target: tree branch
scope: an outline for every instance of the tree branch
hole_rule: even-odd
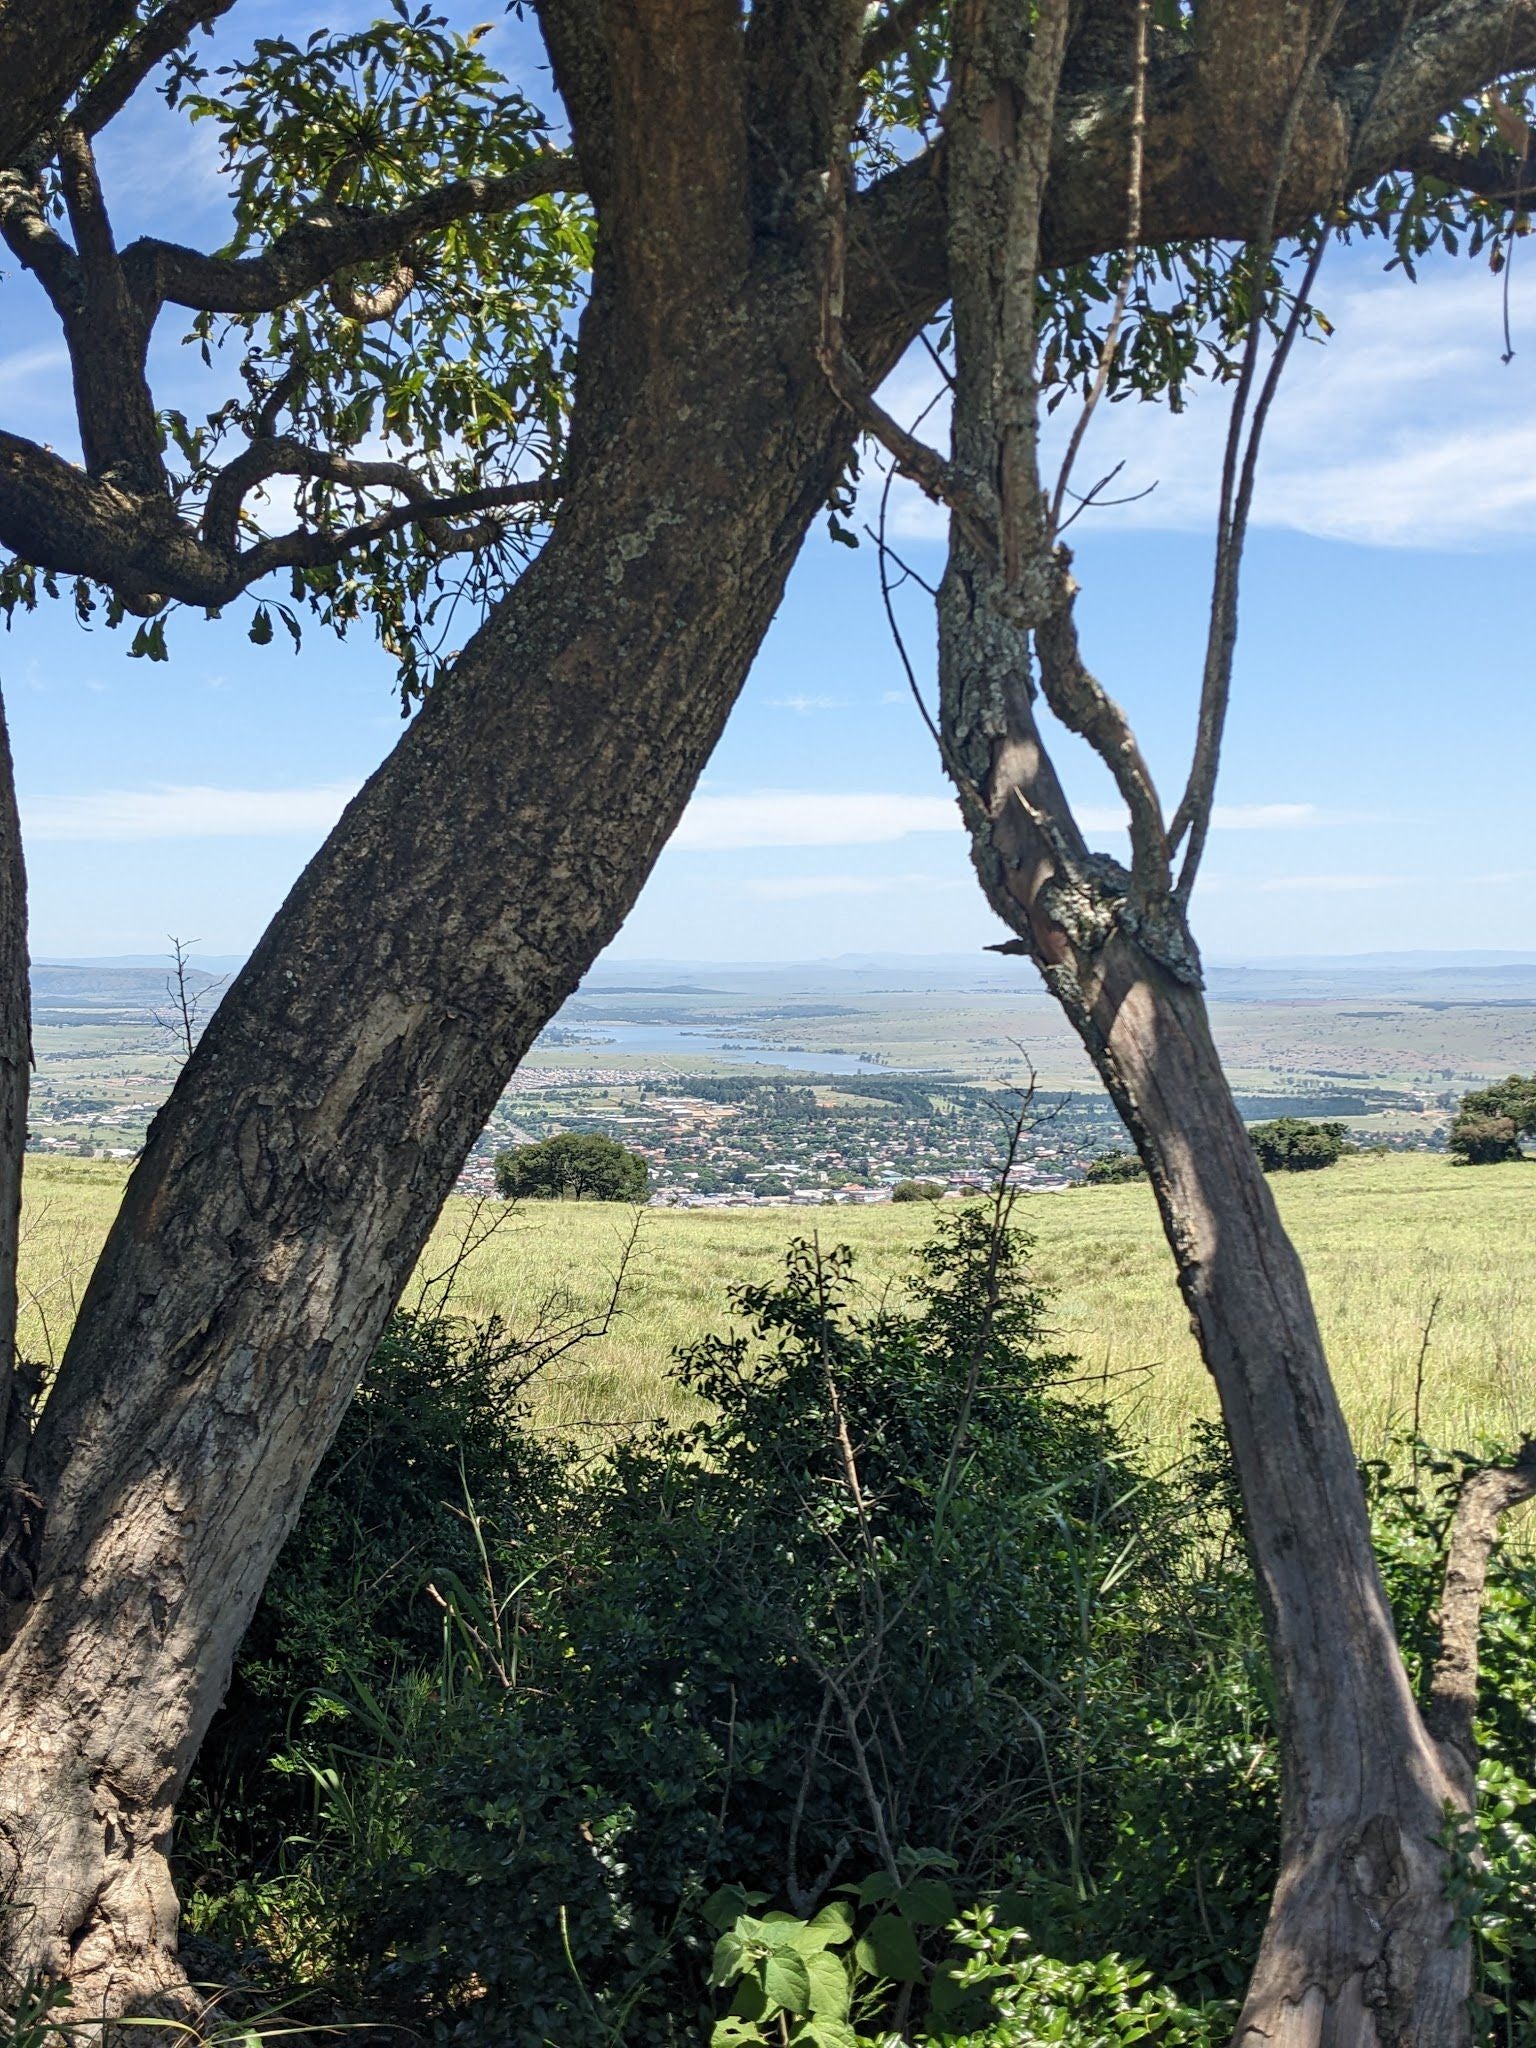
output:
[[[227,557],[236,555],[243,500],[260,484],[278,475],[333,483],[354,491],[387,490],[398,493],[406,502],[335,534],[306,528],[259,542],[240,557],[242,586],[276,566],[312,566],[337,559],[351,547],[419,522],[436,544],[460,548],[487,544],[500,528],[494,521],[462,533],[451,533],[443,522],[481,512],[552,501],[559,487],[551,477],[485,488],[471,493],[435,495],[415,472],[398,462],[359,460],[308,446],[288,436],[255,442],[220,473],[210,490],[201,523],[204,541]]]
[[[136,0],[5,0],[0,9],[0,78],[6,82],[0,97],[0,168],[15,168],[43,132],[55,122],[81,80],[107,51],[115,37],[133,21]]]
[[[1445,135],[1436,133],[1402,150],[1396,168],[1435,179],[1452,188],[1521,211],[1536,203],[1536,163],[1494,148],[1474,150]]]
[[[55,311],[65,321],[78,309],[83,291],[82,271],[76,253],[48,220],[42,193],[36,179],[24,170],[0,170],[0,236],[20,264],[37,278]]]
[[[524,506],[551,505],[560,497],[560,479],[548,477],[456,494],[434,495],[417,475],[397,463],[357,462],[284,439],[258,443],[221,473],[208,539],[179,517],[167,496],[135,494],[109,479],[96,479],[48,450],[0,429],[0,544],[44,570],[87,577],[109,586],[131,612],[149,617],[174,602],[216,610],[274,569],[319,566],[340,560],[357,547],[415,524],[444,553],[492,543],[502,522],[489,518],[467,528],[453,523]],[[261,481],[276,474],[326,479],[356,490],[391,489],[405,500],[361,522],[330,530],[302,528],[237,549],[239,500]]]
[[[1452,1753],[1457,1769],[1470,1785],[1478,1761],[1474,1730],[1479,1668],[1479,1632],[1489,1562],[1503,1516],[1515,1506],[1536,1496],[1536,1439],[1528,1439],[1510,1466],[1486,1468],[1472,1474],[1463,1485],[1452,1521],[1438,1623],[1439,1645],[1424,1719],[1432,1732]]]
[[[160,11],[135,32],[99,80],[84,93],[71,111],[71,123],[87,136],[94,136],[120,112],[154,68],[183,44],[197,27],[206,27],[232,7],[235,0],[166,0]]]
[[[551,506],[559,494],[558,479],[548,478],[454,495],[417,497],[349,527],[330,532],[303,528],[260,542],[239,558],[241,590],[278,567],[319,567],[339,561],[356,548],[412,525],[419,525],[441,554],[465,552],[493,544],[504,528],[500,520],[482,519],[470,527],[453,526],[452,521],[520,506]]]
[[[270,312],[317,289],[342,269],[392,258],[418,238],[477,214],[508,214],[543,194],[580,189],[580,174],[572,155],[551,151],[540,154],[516,173],[455,181],[439,187],[388,213],[355,213],[339,207],[320,209],[257,255],[236,258],[213,256],[154,238],[142,238],[124,251],[123,261],[137,299],[148,309],[166,301],[194,310],[234,314]]]

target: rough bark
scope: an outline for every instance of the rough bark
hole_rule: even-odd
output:
[[[176,1909],[165,1860],[172,1809],[275,1551],[459,1166],[524,1049],[617,929],[692,790],[769,621],[807,523],[825,499],[853,430],[815,362],[821,284],[814,266],[768,253],[750,274],[741,235],[707,258],[695,242],[664,293],[666,249],[642,241],[626,275],[600,277],[583,338],[583,374],[631,401],[591,412],[575,441],[568,495],[549,545],[344,816],[221,1005],[150,1133],[32,1446],[27,1475],[49,1505],[39,1586],[0,1667],[0,1838],[10,1965],[68,1977],[81,2010],[110,2013],[174,1989]],[[648,136],[668,208],[686,209],[681,118],[672,159]],[[697,76],[654,51],[650,119],[667,93],[695,95]],[[877,313],[862,338],[880,363],[903,334]]]
[[[1202,994],[1199,958],[1171,878],[1170,842],[1157,793],[1125,718],[1087,667],[1078,648],[1068,556],[1055,543],[1040,477],[1033,317],[1045,172],[1033,155],[1027,109],[1055,92],[1041,29],[1026,64],[1007,48],[1005,10],[966,0],[951,129],[950,234],[956,344],[952,543],[939,601],[941,731],[984,888],[1076,1028],[1147,1164],[1193,1326],[1217,1388],[1243,1500],[1278,1696],[1283,1790],[1279,1882],[1236,2036],[1240,2048],[1456,2048],[1469,2037],[1470,1951],[1452,1944],[1443,1847],[1446,1818],[1467,1803],[1461,1761],[1432,1739],[1408,1686],[1377,1564],[1351,1442],[1332,1385],[1303,1270],[1285,1233],[1217,1058]],[[1132,868],[1089,851],[1059,785],[1036,719],[1037,686],[1059,721],[1088,740],[1113,775],[1130,814]],[[1299,96],[1311,90],[1293,35],[1308,32],[1308,9],[1287,6],[1246,27]],[[1213,7],[1203,63],[1228,63],[1215,29],[1244,32],[1244,6]],[[1039,23],[1060,15],[1057,0],[1044,0]]]
[[[16,1378],[16,1245],[20,1231],[20,1174],[27,1145],[27,1097],[33,1064],[33,1009],[27,971],[27,869],[20,844],[20,818],[16,813],[16,779],[4,706],[0,704],[0,1487],[15,1474],[26,1448],[22,1417],[11,1412],[25,1407],[25,1391]],[[0,1532],[0,1598],[4,1596],[6,1532]]]

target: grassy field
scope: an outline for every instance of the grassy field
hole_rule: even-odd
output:
[[[1437,1155],[1351,1159],[1324,1173],[1278,1178],[1275,1189],[1309,1271],[1341,1393],[1362,1450],[1372,1453],[1412,1408],[1417,1363],[1432,1305],[1438,1300],[1425,1361],[1422,1412],[1427,1433],[1446,1442],[1513,1436],[1536,1425],[1536,1166],[1457,1169]],[[791,1236],[813,1233],[852,1245],[866,1291],[900,1285],[931,1219],[925,1207],[644,1212],[618,1315],[608,1332],[554,1365],[536,1398],[546,1424],[611,1427],[682,1411],[685,1399],[667,1372],[673,1348],[730,1321],[724,1295],[732,1283],[771,1276]],[[1138,1432],[1161,1451],[1176,1452],[1193,1416],[1214,1412],[1146,1188],[1129,1186],[1026,1198],[1017,1215],[1035,1237],[1037,1273],[1052,1296],[1059,1341],[1080,1356],[1085,1390],[1105,1393]],[[600,1309],[629,1233],[629,1213],[601,1205],[530,1205],[511,1213],[464,1263],[454,1288],[454,1312],[476,1319],[498,1312],[512,1329],[526,1329],[552,1302],[561,1317]],[[126,1175],[119,1165],[32,1157],[28,1162],[22,1339],[32,1356],[57,1356]],[[470,1208],[453,1202],[436,1231],[421,1270],[428,1279],[452,1263]]]

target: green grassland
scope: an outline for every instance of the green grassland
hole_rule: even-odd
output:
[[[1342,1397],[1362,1452],[1375,1454],[1390,1428],[1412,1414],[1419,1357],[1424,1352],[1422,1419],[1428,1435],[1463,1445],[1489,1435],[1508,1438],[1536,1425],[1536,1164],[1463,1169],[1434,1154],[1350,1158],[1324,1173],[1278,1177],[1274,1189],[1308,1268]],[[556,1362],[532,1392],[544,1425],[593,1428],[594,1436],[688,1407],[668,1370],[674,1348],[729,1323],[728,1288],[771,1275],[793,1236],[850,1244],[866,1299],[902,1285],[933,1215],[916,1204],[898,1207],[642,1212],[617,1315],[607,1330]],[[1214,1412],[1146,1186],[1131,1185],[1023,1198],[1016,1214],[1035,1240],[1035,1259],[1062,1346],[1078,1355],[1084,1393],[1110,1399],[1140,1437],[1175,1454],[1193,1417]],[[472,1320],[498,1314],[514,1332],[601,1312],[630,1234],[630,1212],[603,1205],[566,1203],[478,1211],[497,1227],[460,1265],[451,1310]],[[38,1358],[57,1356],[126,1176],[117,1163],[29,1157],[23,1267],[23,1348]],[[451,1265],[476,1211],[456,1199],[440,1222],[406,1302]]]

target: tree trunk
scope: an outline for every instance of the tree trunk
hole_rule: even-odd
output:
[[[1452,1946],[1444,1841],[1447,1814],[1466,1811],[1470,1787],[1459,1759],[1429,1736],[1410,1690],[1374,1555],[1359,1472],[1326,1362],[1302,1266],[1283,1226],[1219,1063],[1201,992],[1119,935],[1069,977],[1047,973],[1113,1094],[1148,1166],[1200,1348],[1215,1381],[1241,1489],[1280,1703],[1282,1834],[1277,1889],[1236,2037],[1240,2048],[1447,2048],[1469,2040],[1470,1946]]]
[[[3,709],[0,705],[0,1615],[30,1596],[35,1568],[38,1530],[37,1501],[22,1477],[28,1443],[32,1375],[17,1357],[17,1278],[23,1161],[26,1141],[31,1054],[25,872],[10,743]]]
[[[603,390],[626,394],[577,453],[568,497],[548,546],[350,807],[222,1002],[150,1132],[32,1445],[27,1477],[49,1505],[39,1586],[0,1664],[0,1851],[7,1964],[69,1980],[80,2011],[115,2015],[175,1987],[176,1904],[165,1862],[173,1809],[276,1551],[463,1159],[527,1046],[618,929],[687,801],[775,609],[809,520],[825,501],[853,433],[815,361],[820,285],[813,265],[775,262],[725,312],[677,307],[674,349],[604,363],[630,336],[599,279],[582,347]],[[905,324],[865,334],[872,360],[885,364]]]
[[[996,578],[957,548],[940,594],[944,722],[952,767],[965,799],[978,872],[989,901],[1014,928],[1082,1040],[1146,1162],[1197,1339],[1217,1389],[1242,1495],[1279,1702],[1283,1794],[1279,1881],[1236,2038],[1240,2048],[1451,2048],[1469,2041],[1470,1947],[1452,1945],[1443,1840],[1447,1814],[1466,1811],[1471,1789],[1462,1759],[1430,1737],[1410,1691],[1377,1563],[1353,1447],[1332,1384],[1303,1269],[1286,1234],[1213,1046],[1193,939],[1172,900],[1140,901],[1125,870],[1085,849],[1036,728],[1025,638],[1014,616],[995,605]]]

